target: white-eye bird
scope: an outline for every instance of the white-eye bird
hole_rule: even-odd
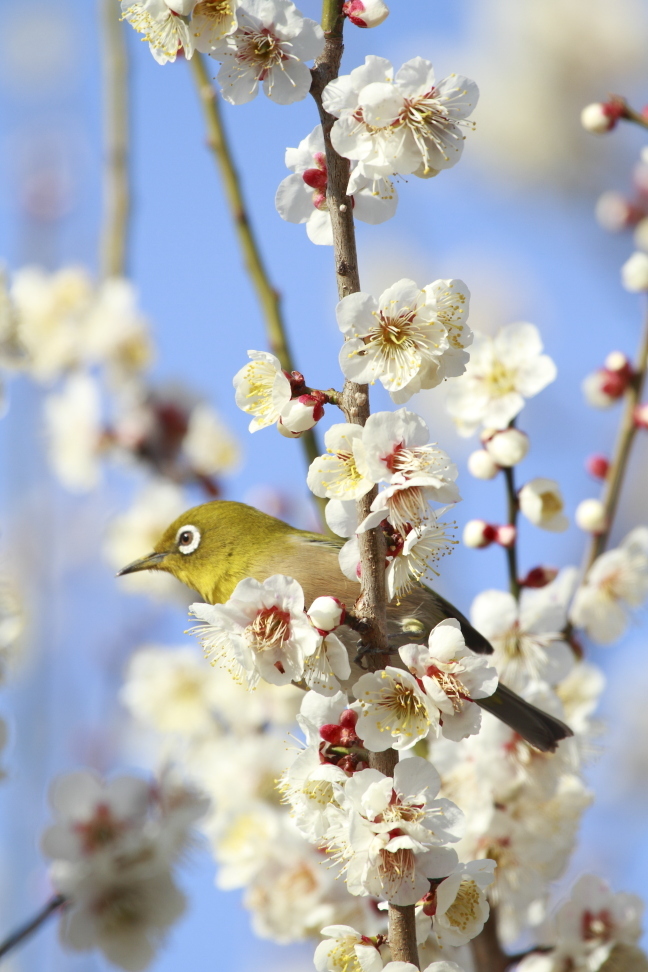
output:
[[[225,603],[239,582],[248,576],[261,581],[275,574],[283,574],[295,579],[303,588],[306,606],[320,596],[336,596],[351,612],[360,592],[360,584],[348,579],[340,570],[338,556],[343,540],[300,530],[242,503],[217,500],[189,509],[169,526],[151,553],[123,568],[119,575],[150,569],[167,571],[197,592],[204,602]],[[397,667],[403,667],[396,650],[403,644],[426,641],[432,629],[445,618],[458,619],[467,647],[478,653],[493,653],[492,646],[455,607],[427,586],[421,585],[387,607],[389,644],[394,656],[391,663]],[[495,715],[535,747],[543,751],[554,751],[559,741],[574,734],[564,723],[532,705],[500,683],[494,695],[474,701],[483,709]],[[358,635],[346,626],[337,632],[350,650],[352,660],[356,652]]]

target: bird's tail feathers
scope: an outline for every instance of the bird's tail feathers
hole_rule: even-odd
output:
[[[572,730],[560,720],[537,708],[500,683],[496,691],[492,696],[474,701],[483,709],[493,714],[521,736],[534,747],[545,752],[554,752],[560,740],[573,735]]]

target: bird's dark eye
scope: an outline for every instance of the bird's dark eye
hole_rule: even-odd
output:
[[[177,530],[176,539],[176,543],[179,550],[182,554],[189,554],[196,550],[201,540],[201,535],[199,530],[193,525],[184,525]]]

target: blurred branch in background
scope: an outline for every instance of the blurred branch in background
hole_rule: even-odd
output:
[[[104,203],[103,222],[100,239],[100,271],[103,278],[125,276],[127,263],[131,193],[128,166],[130,131],[128,92],[129,65],[125,31],[126,27],[118,17],[115,0],[100,0],[103,48],[104,150]]]
[[[250,219],[239,176],[231,151],[223,124],[217,95],[209,78],[202,55],[196,52],[192,58],[190,64],[202,106],[208,134],[208,144],[213,153],[219,169],[227,202],[230,209],[248,273],[256,291],[263,313],[270,348],[279,360],[283,369],[289,373],[296,370],[290,349],[281,307],[281,296],[270,280]],[[308,463],[312,462],[321,452],[314,431],[306,431],[300,438]],[[326,502],[320,498],[316,498],[322,517]]]

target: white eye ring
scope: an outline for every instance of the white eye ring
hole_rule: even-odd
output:
[[[194,526],[189,524],[180,527],[177,532],[176,537],[176,541],[179,551],[184,555],[190,554],[196,550],[200,543],[201,539],[201,535],[199,530]],[[184,543],[180,542],[181,535],[186,532],[190,533],[192,535],[192,539]]]

